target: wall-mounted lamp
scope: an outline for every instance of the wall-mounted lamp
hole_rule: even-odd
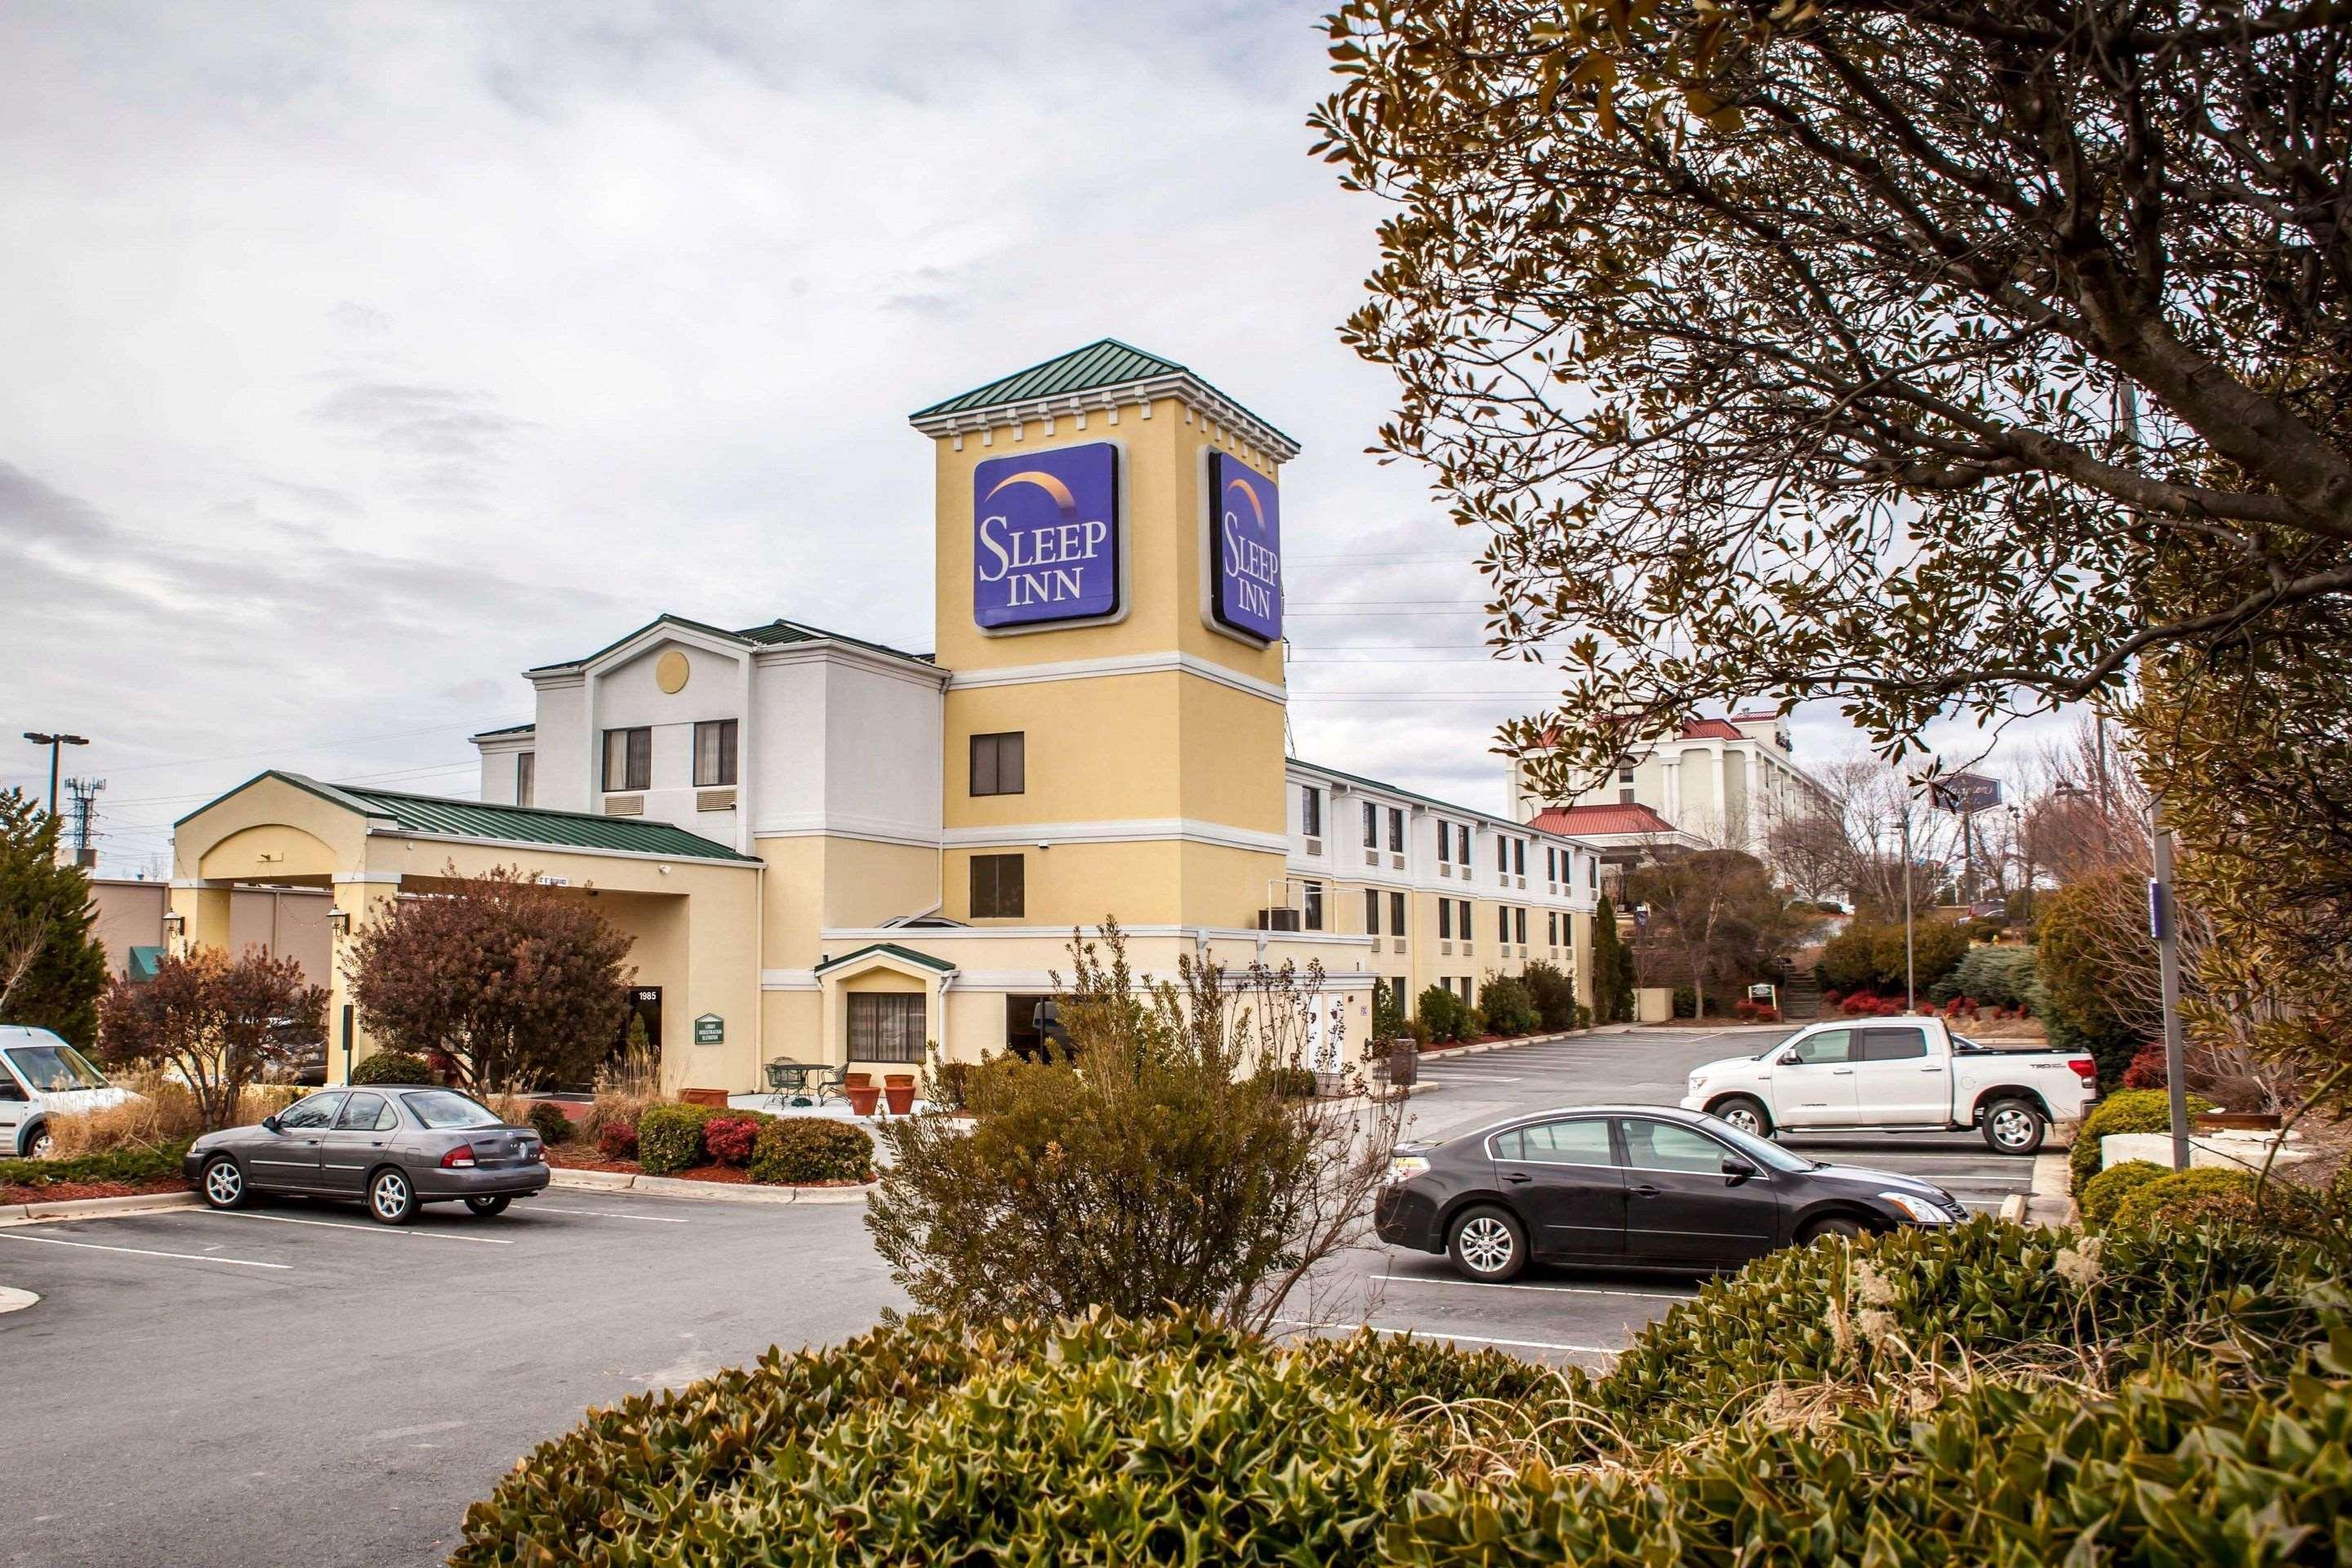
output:
[[[163,926],[167,941],[177,939],[184,932],[185,916],[178,911],[167,911],[163,918]]]
[[[329,916],[329,923],[331,934],[339,939],[349,934],[351,919],[349,910],[339,908],[331,910]]]

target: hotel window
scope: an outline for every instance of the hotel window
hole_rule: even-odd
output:
[[[1467,900],[1458,901],[1456,924],[1463,941],[1469,942],[1472,938],[1472,906]]]
[[[1524,839],[1513,840],[1514,875],[1524,877],[1527,869],[1526,851],[1527,844]]]
[[[651,729],[647,727],[605,730],[603,772],[603,789],[607,792],[639,791],[650,788],[651,759]]]
[[[1441,865],[1450,865],[1452,838],[1450,825],[1440,819],[1436,824],[1437,858]]]
[[[1390,895],[1391,934],[1396,936],[1407,936],[1407,924],[1405,894],[1392,891]]]
[[[697,787],[730,786],[738,783],[738,724],[737,721],[697,721],[694,731],[694,783]]]
[[[1458,826],[1457,831],[1458,860],[1465,870],[1469,869],[1472,864],[1472,829],[1465,824]]]
[[[1528,942],[1527,910],[1521,906],[1516,911],[1516,940],[1522,947]]]
[[[1319,839],[1323,836],[1322,815],[1322,794],[1321,789],[1309,785],[1302,786],[1301,796],[1302,825],[1304,837]]]
[[[1391,853],[1402,854],[1405,847],[1404,824],[1404,814],[1402,808],[1391,808],[1388,812],[1389,828],[1389,847]]]
[[[1438,902],[1438,935],[1441,940],[1450,940],[1452,936],[1452,900],[1441,899]]]
[[[1620,785],[1619,794],[1620,804],[1631,805],[1635,803],[1634,778],[1634,769],[1631,764],[1620,767],[1618,777]]]
[[[1587,861],[1589,879],[1589,884],[1591,890],[1597,893],[1600,887],[1600,863],[1597,858]]]
[[[1024,856],[1017,854],[975,855],[971,861],[970,914],[974,919],[1024,917],[1025,902]]]
[[[1025,787],[1025,731],[972,735],[971,742],[970,794],[974,796],[1024,794]]]
[[[1303,929],[1309,931],[1320,931],[1324,929],[1324,885],[1319,882],[1304,883],[1302,921]]]
[[[535,752],[524,751],[517,754],[515,801],[518,805],[529,806],[535,804]]]
[[[893,1063],[921,1063],[925,1058],[924,1049],[927,1037],[924,994],[918,993],[851,993],[848,996],[849,1060]]]
[[[1512,939],[1511,910],[1507,907],[1498,906],[1499,941],[1507,946]]]
[[[1559,946],[1559,916],[1556,910],[1548,914],[1547,925],[1549,944],[1554,947]]]
[[[1381,933],[1381,895],[1378,889],[1365,889],[1365,930],[1367,934],[1377,935]]]
[[[1363,847],[1376,850],[1380,846],[1379,828],[1379,808],[1374,803],[1367,801],[1362,804]]]

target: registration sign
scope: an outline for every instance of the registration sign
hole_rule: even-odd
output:
[[[695,1018],[693,1027],[694,1042],[698,1045],[715,1045],[724,1043],[724,1021],[719,1015],[707,1014]]]

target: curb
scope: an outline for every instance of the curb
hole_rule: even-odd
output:
[[[81,1218],[100,1218],[113,1215],[198,1207],[202,1205],[194,1192],[180,1191],[101,1198],[0,1205],[0,1226]]]
[[[672,1197],[758,1205],[864,1203],[878,1184],[837,1187],[752,1186],[747,1184],[724,1184],[621,1173],[557,1170],[551,1172],[549,1190],[630,1191]]]
[[[2070,1192],[2071,1173],[2067,1157],[2062,1153],[2045,1152],[2035,1155],[2029,1195],[2021,1202],[2021,1215],[2030,1215],[2033,1223],[2053,1226],[2072,1226],[2079,1223],[2079,1212]]]
[[[25,1310],[37,1303],[41,1299],[37,1293],[13,1288],[0,1287],[0,1316]]]

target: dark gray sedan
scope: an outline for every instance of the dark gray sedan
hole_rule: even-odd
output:
[[[255,1125],[206,1133],[190,1145],[184,1172],[211,1207],[239,1208],[254,1194],[269,1193],[363,1199],[371,1216],[386,1225],[405,1224],[427,1203],[460,1201],[477,1216],[502,1214],[514,1197],[539,1194],[550,1182],[540,1137],[532,1129],[510,1126],[474,1099],[453,1089],[427,1086],[374,1085],[318,1092]]]
[[[1444,1143],[1400,1146],[1375,1210],[1377,1234],[1387,1243],[1449,1255],[1457,1271],[1476,1281],[1510,1279],[1531,1260],[1713,1270],[1734,1268],[1778,1247],[1908,1226],[1955,1225],[1968,1216],[1956,1197],[1932,1184],[1895,1173],[1815,1163],[1703,1113],[1653,1106],[1592,1106],[1559,1109],[1517,1118]]]

